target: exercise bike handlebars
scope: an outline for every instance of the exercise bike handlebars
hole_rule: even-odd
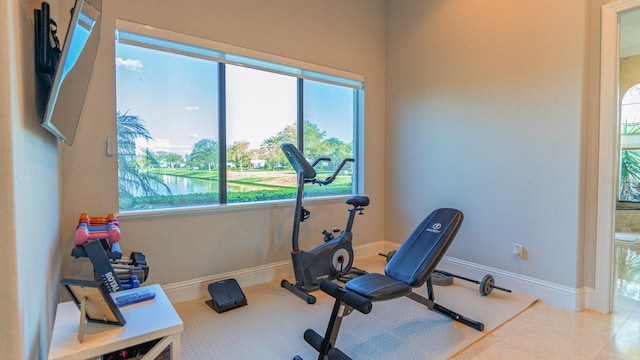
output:
[[[316,159],[311,165],[299,150],[291,143],[285,143],[280,144],[285,155],[297,173],[303,177],[305,183],[312,183],[322,185],[327,185],[332,183],[340,172],[347,162],[354,162],[353,158],[344,159],[332,175],[323,180],[317,179],[317,173],[315,170],[315,166],[321,161],[331,161],[331,159],[327,157],[323,157]]]
[[[331,161],[331,159],[327,157],[323,157],[316,159],[311,166],[315,168],[316,165],[321,161]]]
[[[341,172],[342,168],[346,165],[347,162],[354,162],[354,158],[345,158],[341,163],[333,174],[325,179],[326,180],[320,180],[316,178],[309,180],[305,179],[305,181],[321,185],[326,185],[330,184],[336,179],[337,175]],[[330,161],[330,159],[326,158],[320,158],[313,163],[316,164],[320,161],[323,160]]]

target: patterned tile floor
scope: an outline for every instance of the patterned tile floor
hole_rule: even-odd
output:
[[[590,311],[574,312],[558,308],[539,301],[517,317],[506,323],[455,356],[454,360],[479,359],[615,359],[640,359],[640,295],[638,283],[623,284],[618,280],[620,285],[616,293],[613,313],[607,315]]]

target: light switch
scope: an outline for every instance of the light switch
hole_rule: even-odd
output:
[[[109,156],[113,156],[115,151],[115,139],[113,138],[107,138],[106,149],[106,155]]]

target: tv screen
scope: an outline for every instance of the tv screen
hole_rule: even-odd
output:
[[[70,145],[73,143],[80,118],[96,55],[100,37],[101,11],[101,0],[76,0],[70,22],[59,59],[56,66],[43,120],[42,125],[62,141]]]

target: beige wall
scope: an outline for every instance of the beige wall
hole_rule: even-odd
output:
[[[37,90],[34,70],[33,37],[33,9],[40,6],[40,1],[27,1],[9,0],[0,4],[0,45],[2,56],[0,63],[0,197],[0,211],[4,220],[0,244],[3,261],[3,273],[0,285],[4,294],[0,297],[0,344],[3,359],[37,359],[46,357],[59,290],[58,285],[60,276],[59,227],[59,168],[57,146],[54,138],[40,126],[41,112],[36,101],[42,94]]]
[[[98,214],[117,211],[116,159],[104,156],[105,139],[115,136],[113,42],[105,41],[113,32],[113,18],[118,17],[366,75],[366,190],[373,203],[356,225],[356,244],[383,239],[401,242],[428,212],[439,206],[455,206],[466,212],[465,224],[448,255],[571,287],[592,286],[595,260],[595,198],[597,171],[600,6],[608,0],[454,1],[332,1],[291,0],[253,1],[193,0],[177,7],[173,1],[105,1],[103,39],[75,146],[61,145],[59,161],[55,140],[39,126],[33,65],[32,13],[40,1],[7,0],[0,5],[0,161],[0,205],[5,227],[0,245],[6,269],[0,285],[7,290],[0,300],[0,345],[6,358],[44,358],[58,294],[60,263],[64,262],[64,274],[73,273],[70,252],[72,233],[80,211]],[[152,267],[150,281],[165,284],[288,258],[291,214],[287,206],[167,217],[122,219],[123,249],[146,252]],[[345,220],[342,203],[323,203],[313,207],[316,224],[313,239],[302,246],[314,246],[318,229]],[[526,245],[527,260],[516,261],[509,252],[514,241]],[[63,31],[66,10],[57,19]],[[63,10],[70,7],[71,0],[60,0]],[[54,12],[58,1],[51,1]]]
[[[365,75],[366,98],[365,103],[366,125],[364,137],[365,171],[365,190],[372,200],[363,217],[358,217],[354,230],[356,244],[382,240],[384,232],[384,169],[385,61],[385,9],[383,1],[331,1],[291,0],[251,1],[193,0],[177,6],[175,1],[118,1],[103,1],[103,21],[101,42],[76,139],[72,147],[62,146],[62,227],[63,255],[72,250],[74,230],[81,212],[103,216],[110,212],[118,212],[116,158],[104,155],[106,138],[115,138],[114,55],[114,18],[124,19],[177,32]],[[151,267],[149,283],[168,284],[289,259],[293,202],[285,206],[261,207],[227,207],[223,210],[192,214],[119,219],[122,232],[121,245],[125,253],[136,250],[145,253]],[[348,210],[342,201],[316,203],[308,207],[313,213],[312,221],[305,223],[300,247],[307,249],[317,246],[321,240],[321,230],[331,226],[344,227]],[[63,256],[63,273],[77,276],[87,272],[85,264],[67,256]]]
[[[590,5],[583,0],[489,1],[437,1],[395,1],[387,3],[387,204],[385,218],[387,239],[401,242],[425,215],[436,207],[457,207],[465,213],[465,222],[448,252],[448,256],[573,288],[583,287],[582,254],[584,146],[583,129],[587,120],[586,102],[588,67]],[[515,258],[511,252],[513,243],[524,244],[526,259]]]
[[[9,61],[1,61],[0,66],[0,120],[0,166],[4,169],[0,174],[0,211],[5,214],[4,221],[5,227],[0,243],[0,250],[4,257],[5,276],[0,278],[0,287],[10,289],[17,289],[18,271],[16,242],[14,181],[13,176],[13,151],[12,147],[13,129],[13,122],[12,109],[17,107],[16,101],[10,95],[16,81],[11,78],[16,66]],[[17,308],[19,303],[19,292],[11,291],[0,297],[0,321],[6,325],[0,328],[0,346],[7,349],[7,353],[10,357],[19,358],[21,354],[21,344],[20,339],[14,339],[15,335],[20,333],[21,328],[18,313],[12,310]],[[10,20],[17,12],[17,0],[3,3],[0,12],[0,49],[10,49],[9,45],[15,42],[15,27]],[[7,59],[15,59],[15,54],[11,54]]]

